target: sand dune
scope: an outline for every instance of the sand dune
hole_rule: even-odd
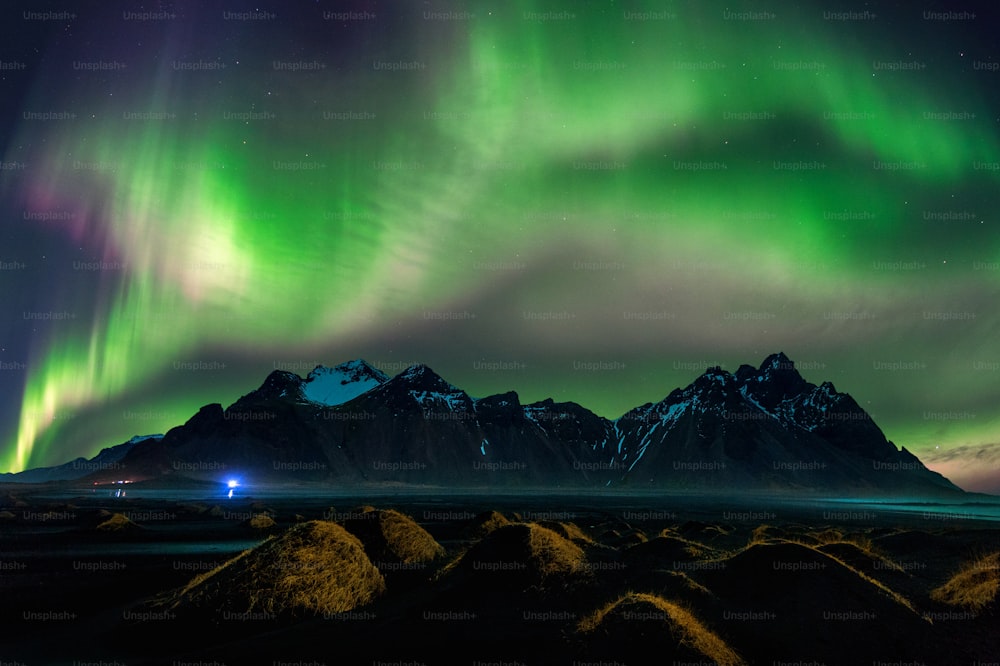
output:
[[[363,511],[355,518],[344,521],[344,527],[360,539],[370,559],[377,564],[412,564],[428,562],[443,556],[445,551],[432,536],[410,517],[392,509]]]
[[[483,507],[416,510],[402,502],[386,506],[362,506],[343,514],[279,501],[267,505],[250,501],[218,511],[188,503],[114,512],[82,505],[71,512],[26,506],[11,512],[17,530],[54,516],[63,521],[47,533],[53,555],[44,563],[4,571],[6,603],[45,609],[59,603],[77,603],[73,611],[87,614],[96,590],[123,600],[126,620],[103,625],[109,615],[93,615],[94,633],[122,663],[136,662],[153,645],[182,661],[277,661],[293,655],[304,662],[538,663],[571,665],[576,662],[740,664],[805,663],[985,663],[1000,650],[1000,635],[995,631],[1000,580],[1000,529],[962,525],[917,529],[887,522],[819,524],[800,519],[725,522],[676,512],[564,511],[567,520],[525,520],[546,512]],[[244,544],[249,536],[259,544],[228,559],[190,552],[185,540],[210,532]],[[113,561],[60,559],[57,544],[73,544],[106,550]],[[157,544],[185,555],[173,561],[198,566],[164,571],[162,557],[125,554],[155,552]],[[38,581],[66,583],[65,570],[74,563],[88,572],[73,580],[79,587],[39,586]],[[275,522],[265,531],[247,530],[241,523],[266,511]],[[93,528],[101,524],[135,526],[127,536],[113,538]],[[0,536],[9,553],[20,543]],[[15,552],[2,561],[20,562]],[[171,515],[169,526],[154,522]]]
[[[311,521],[290,528],[284,533],[202,575],[197,576],[166,603],[173,609],[183,611],[190,608],[209,610],[216,619],[254,617],[277,620],[280,616],[345,612],[370,602],[385,590],[383,577],[368,558],[360,541],[341,526],[331,522]]]
[[[623,659],[644,659],[654,658],[659,662],[701,662],[708,660],[720,666],[739,666],[745,663],[725,641],[709,629],[688,610],[676,603],[650,593],[628,593],[584,618],[576,629],[588,637],[588,648],[602,655],[611,655]]]

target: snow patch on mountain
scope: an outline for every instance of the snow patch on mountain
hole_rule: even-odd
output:
[[[341,364],[333,368],[319,366],[309,373],[302,385],[302,393],[306,400],[322,405],[333,406],[343,404],[380,385],[389,379],[385,375],[362,360],[357,360]]]
[[[472,404],[472,400],[468,396],[461,392],[447,393],[436,391],[428,391],[412,390],[408,392],[424,410],[439,409],[443,408],[449,411],[456,412],[470,411],[467,408]]]
[[[692,406],[692,402],[686,400],[670,405],[666,411],[660,413],[660,422],[665,425],[668,422],[675,422],[684,412],[688,408]]]
[[[762,412],[776,419],[777,415],[767,409],[756,400],[749,392],[746,385],[740,386],[739,392],[746,401]]]
[[[645,453],[650,443],[653,434],[657,428],[661,426],[662,422],[653,424],[649,430],[642,438],[639,444],[637,453],[635,458],[629,466],[627,470],[629,473],[641,459]]]
[[[542,412],[542,408],[529,406],[523,406],[523,411],[527,419],[533,422],[533,423],[544,431],[544,427],[542,426],[538,417],[538,414]]]
[[[142,435],[134,436],[128,440],[127,444],[135,444],[144,441],[152,439],[161,439],[165,436],[162,434],[150,434],[148,435]]]
[[[552,422],[558,420],[572,420],[572,415],[562,411],[554,411],[551,401],[544,401],[546,402],[522,406],[524,416],[543,431],[547,433],[546,428],[542,422]]]

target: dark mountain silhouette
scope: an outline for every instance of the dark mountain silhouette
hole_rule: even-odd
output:
[[[817,386],[805,381],[783,353],[770,355],[758,369],[744,364],[734,374],[712,367],[686,388],[674,391],[659,403],[645,405],[628,412],[614,423],[621,446],[620,460],[625,467],[624,481],[634,484],[650,484],[697,488],[716,484],[770,488],[835,489],[845,487],[858,489],[902,491],[925,487],[956,489],[944,477],[925,468],[913,455],[889,442],[867,413],[849,395],[838,392],[829,381]]]
[[[161,439],[136,443],[120,461],[134,479],[172,475],[217,479],[232,474],[267,482],[328,482],[338,484],[399,484],[461,488],[520,487],[587,487],[683,489],[850,490],[876,494],[959,492],[946,478],[925,468],[916,457],[890,442],[861,406],[827,381],[818,386],[804,380],[784,353],[770,355],[757,369],[745,364],[734,373],[711,367],[686,388],[674,390],[660,402],[642,405],[611,421],[571,402],[559,403],[549,400],[523,405],[514,391],[475,399],[424,365],[415,365],[390,378],[360,359],[331,368],[318,367],[305,378],[276,370],[256,389],[225,409],[219,404],[206,405],[183,426],[172,429]],[[87,478],[108,481],[111,475],[99,469]]]
[[[82,457],[78,457],[72,461],[55,466],[34,468],[15,473],[8,473],[0,474],[0,481],[5,482],[28,483],[41,483],[79,479],[96,471],[102,471],[112,473],[117,470],[123,470],[120,461],[135,445],[142,441],[159,439],[163,435],[136,436],[121,444],[103,449],[95,456],[89,459]]]

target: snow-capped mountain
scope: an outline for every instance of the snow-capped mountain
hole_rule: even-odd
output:
[[[365,460],[360,476],[364,481],[397,481],[406,483],[476,487],[487,486],[563,485],[580,482],[581,473],[574,461],[596,459],[590,438],[571,438],[558,426],[560,409],[576,409],[579,413],[567,422],[588,422],[602,432],[606,421],[575,405],[556,405],[550,401],[524,408],[514,392],[477,399],[451,384],[424,365],[415,365],[334,412],[325,413],[328,437],[324,446],[330,458],[338,458],[346,451],[353,455],[363,451]],[[527,416],[528,412],[537,416],[535,422]]]
[[[713,484],[781,489],[791,487],[816,488],[900,489],[911,484],[950,487],[951,483],[920,465],[906,450],[899,451],[849,395],[838,393],[829,381],[817,386],[805,381],[783,353],[768,356],[758,369],[744,364],[734,374],[712,367],[686,388],[675,390],[658,404],[648,404],[630,411],[615,422],[618,454],[626,472],[621,482],[701,488]]]
[[[837,392],[829,381],[817,386],[804,380],[784,353],[771,355],[757,368],[744,364],[734,373],[711,367],[684,389],[676,389],[659,402],[638,406],[614,421],[596,415],[579,405],[546,400],[523,406],[514,391],[476,399],[423,365],[415,365],[390,378],[360,359],[331,368],[318,367],[305,378],[275,370],[260,387],[224,410],[219,404],[205,406],[184,425],[170,431],[160,440],[138,444],[121,462],[138,476],[170,474],[207,477],[233,472],[264,480],[325,481],[339,484],[394,483],[454,487],[552,487],[589,486],[718,489],[850,489],[877,492],[954,492],[957,488],[887,440],[881,430],[849,395]]]
[[[261,387],[241,399],[257,400],[262,398],[285,399],[298,402],[307,402],[325,406],[336,406],[349,401],[361,394],[386,382],[389,378],[383,373],[362,359],[356,359],[331,368],[320,365],[313,369],[304,379],[291,372],[276,370],[267,377]]]
[[[386,375],[361,359],[344,363],[333,368],[317,366],[302,383],[302,394],[305,400],[328,406],[340,405],[389,380]]]
[[[447,382],[427,366],[422,364],[417,364],[409,367],[375,391],[372,396],[376,400],[385,400],[387,403],[404,409],[415,405],[432,417],[436,414],[470,414],[474,412],[473,400],[463,391]]]

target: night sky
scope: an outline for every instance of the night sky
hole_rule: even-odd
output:
[[[1000,9],[974,3],[612,2],[228,2],[65,2],[0,9],[0,472],[58,463],[182,423],[206,402],[229,404],[277,368],[299,373],[361,357],[391,375],[421,361],[476,397],[515,389],[523,400],[573,400],[610,419],[687,384],[711,364],[731,370],[784,350],[809,382],[829,381],[854,396],[893,440],[967,488],[1000,488],[1000,55],[995,35]]]

